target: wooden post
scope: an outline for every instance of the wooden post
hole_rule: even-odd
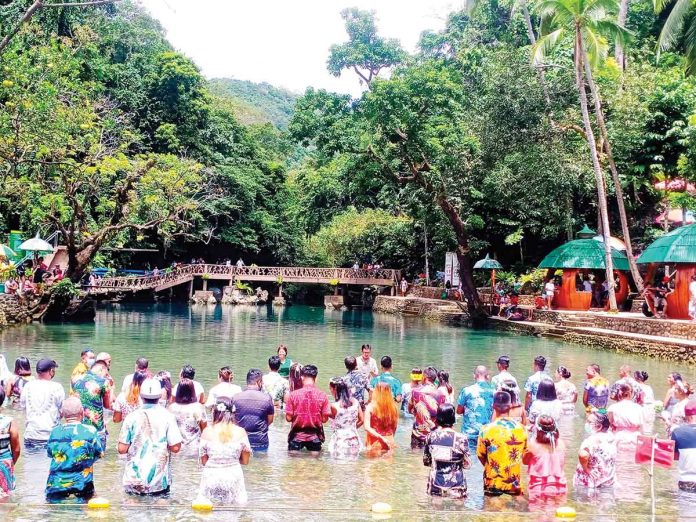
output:
[[[339,287],[337,284],[334,288],[334,296],[338,296],[339,294]]]
[[[392,284],[391,291],[391,296],[395,296],[396,294],[396,287],[393,285]]]

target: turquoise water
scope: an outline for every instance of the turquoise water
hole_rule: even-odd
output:
[[[86,346],[112,354],[112,374],[119,385],[140,355],[149,357],[151,370],[169,369],[175,375],[183,364],[190,363],[197,369],[196,378],[208,389],[216,383],[218,367],[230,365],[241,385],[250,366],[265,369],[267,360],[280,342],[288,345],[291,359],[319,366],[319,386],[327,392],[329,378],[344,373],[343,358],[349,354],[358,354],[361,343],[372,343],[376,360],[386,353],[393,357],[395,374],[405,381],[411,367],[430,365],[448,369],[456,390],[471,383],[473,367],[482,363],[492,367],[499,354],[509,354],[512,359],[511,371],[522,383],[530,373],[533,356],[546,355],[551,369],[562,363],[571,370],[575,384],[581,388],[586,365],[593,362],[600,364],[604,374],[614,379],[622,363],[648,372],[658,400],[665,396],[667,372],[679,370],[687,381],[694,382],[695,370],[670,363],[563,343],[553,340],[452,327],[410,318],[360,312],[339,312],[300,306],[278,309],[222,306],[148,305],[116,305],[100,309],[95,324],[69,325],[33,325],[9,329],[0,334],[0,350],[11,364],[20,353],[35,361],[41,356],[53,357],[61,364],[56,378],[67,388],[71,368],[78,362],[81,349]],[[476,464],[468,473],[470,497],[465,503],[434,505],[424,492],[428,468],[423,466],[420,453],[409,450],[409,421],[402,419],[397,435],[398,451],[390,458],[337,463],[324,453],[320,458],[288,457],[285,442],[289,424],[278,414],[270,433],[271,447],[268,453],[255,455],[244,470],[250,501],[244,510],[195,515],[190,508],[201,474],[195,458],[175,456],[171,499],[154,501],[123,495],[120,484],[122,463],[116,455],[115,444],[119,426],[111,424],[107,457],[95,467],[95,483],[98,494],[111,500],[112,508],[106,513],[88,514],[110,520],[279,520],[339,520],[372,519],[368,509],[373,502],[388,502],[395,508],[394,520],[460,519],[463,511],[469,519],[494,520],[526,519],[547,520],[556,506],[530,506],[525,499],[484,498],[481,491],[481,468]],[[583,520],[646,520],[650,511],[649,481],[645,469],[623,462],[619,469],[620,486],[602,498],[580,498],[571,488],[566,503],[576,508]],[[15,520],[68,520],[82,515],[81,508],[43,506],[43,492],[49,461],[42,455],[22,455],[17,468],[17,490],[9,501],[15,505],[0,506],[0,517]],[[679,495],[676,489],[676,469],[656,471],[657,510],[663,520],[685,519],[692,513],[696,498]],[[576,417],[561,427],[569,446],[566,468],[570,484],[583,431],[582,417]],[[13,412],[17,419],[22,420],[21,412]],[[655,429],[663,430],[659,420]]]

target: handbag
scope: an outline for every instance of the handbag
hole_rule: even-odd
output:
[[[675,441],[667,439],[660,439],[638,434],[635,458],[635,464],[650,463],[653,458],[655,465],[670,469],[674,461],[675,445]]]

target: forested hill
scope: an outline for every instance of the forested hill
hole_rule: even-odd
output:
[[[249,81],[225,78],[218,78],[210,80],[210,90],[215,94],[232,98],[236,115],[240,122],[244,124],[264,123],[270,122],[280,129],[286,129],[292,116],[295,102],[299,96],[287,90],[273,86],[267,83],[255,83]]]

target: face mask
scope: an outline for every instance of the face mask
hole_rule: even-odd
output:
[[[593,426],[587,423],[585,423],[584,428],[586,434],[590,435],[594,433],[594,431]]]
[[[86,362],[87,367],[90,368],[94,365],[95,361],[96,360],[92,358],[88,358]]]

